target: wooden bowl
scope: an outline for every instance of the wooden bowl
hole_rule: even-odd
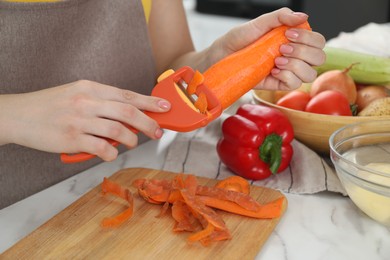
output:
[[[275,105],[274,102],[280,92],[260,90],[253,90],[253,96],[256,103],[265,105],[279,109],[282,112],[288,117],[294,129],[295,138],[313,150],[321,154],[329,154],[330,149],[329,146],[329,138],[333,132],[346,125],[359,122],[378,120],[390,119],[390,116],[369,116],[365,117],[349,116],[338,116],[326,115],[311,113],[290,109]]]

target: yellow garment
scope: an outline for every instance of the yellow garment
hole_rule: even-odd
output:
[[[56,2],[60,0],[58,0],[6,0],[6,2]]]
[[[142,2],[145,15],[147,22],[149,19],[151,8],[152,0],[141,0]],[[60,1],[62,0],[5,0],[8,2],[55,2]],[[130,1],[132,0],[128,0]]]
[[[151,10],[152,0],[142,0],[143,7],[145,15],[146,21],[148,22]]]

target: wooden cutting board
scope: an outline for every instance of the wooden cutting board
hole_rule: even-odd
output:
[[[115,173],[110,179],[130,188],[134,195],[134,214],[131,219],[117,228],[111,229],[104,229],[99,225],[104,217],[117,215],[127,207],[126,201],[109,195],[103,196],[99,185],[20,241],[4,253],[1,257],[7,259],[106,259],[213,259],[217,257],[223,259],[254,259],[276,226],[280,219],[265,220],[253,219],[219,211],[231,232],[232,236],[231,240],[214,243],[207,247],[203,247],[200,243],[189,244],[185,241],[189,233],[175,234],[172,230],[174,222],[169,213],[162,217],[155,217],[160,213],[161,205],[154,205],[146,202],[135,194],[135,189],[131,187],[133,180],[140,178],[165,178],[172,179],[175,173],[142,168],[129,168]],[[261,187],[251,186],[251,196],[261,203],[266,203],[283,196],[279,191]],[[199,184],[206,185],[214,185],[217,180],[198,178]],[[287,205],[287,199],[283,209],[283,213]]]

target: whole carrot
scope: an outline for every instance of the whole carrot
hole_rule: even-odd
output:
[[[225,109],[254,87],[270,74],[273,67],[275,58],[281,56],[279,49],[281,45],[289,42],[285,35],[285,31],[291,27],[286,26],[281,26],[272,30],[250,45],[224,58],[212,66],[204,72],[204,83],[210,88],[220,101],[223,108]],[[306,22],[296,27],[310,30],[310,24]]]

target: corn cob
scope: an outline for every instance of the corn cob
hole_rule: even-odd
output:
[[[320,74],[326,71],[333,70],[342,70],[350,66],[351,64],[356,63],[349,72],[349,75],[353,78],[356,83],[375,85],[390,85],[390,58],[377,56],[372,55],[348,50],[346,49],[331,47],[325,47],[324,50],[326,54],[326,60],[324,64],[320,66],[315,67],[319,75]]]

